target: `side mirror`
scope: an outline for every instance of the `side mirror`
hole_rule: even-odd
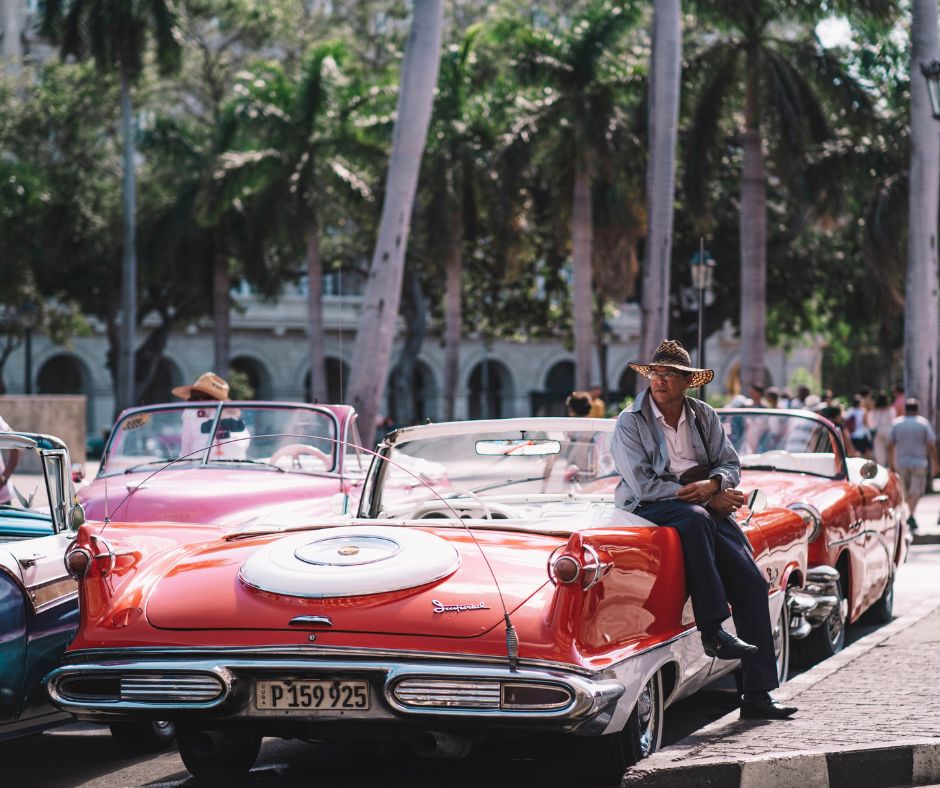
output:
[[[75,504],[71,509],[69,515],[69,529],[76,533],[85,522],[86,517],[84,508],[82,504]]]
[[[767,498],[765,493],[759,489],[753,489],[747,498],[748,509],[752,514],[764,511],[767,507]]]
[[[754,514],[759,513],[765,510],[767,506],[767,500],[766,495],[761,489],[755,489],[750,492],[747,497],[747,504],[749,512],[747,518],[741,523],[742,527],[748,525]]]
[[[79,463],[73,463],[71,467],[71,475],[72,481],[75,485],[81,482],[85,479],[85,472],[83,464]]]
[[[869,480],[874,478],[878,473],[879,467],[874,461],[868,460],[859,469],[860,476],[864,479]]]

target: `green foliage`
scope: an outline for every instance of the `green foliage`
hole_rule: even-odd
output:
[[[230,368],[226,379],[229,385],[229,395],[232,400],[251,400],[255,398],[256,393],[250,381],[249,375],[245,372]]]

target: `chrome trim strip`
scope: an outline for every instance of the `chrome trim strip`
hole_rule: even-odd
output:
[[[328,616],[312,615],[305,616],[297,616],[290,620],[289,625],[294,626],[314,625],[333,626],[332,620]]]
[[[830,548],[843,545],[861,538],[878,534],[877,530],[867,530],[860,531],[849,537],[838,540],[829,541],[828,546]]]
[[[502,719],[511,721],[536,720],[555,721],[563,727],[569,727],[588,720],[619,699],[626,689],[619,681],[605,679],[590,679],[565,673],[524,669],[495,668],[464,664],[443,666],[412,665],[404,662],[365,662],[353,665],[340,660],[316,662],[288,660],[230,660],[224,666],[211,661],[189,662],[185,668],[195,673],[212,673],[224,683],[223,697],[207,702],[149,702],[95,698],[78,699],[63,694],[59,689],[61,682],[84,676],[125,676],[136,673],[152,674],[165,671],[178,676],[184,671],[177,662],[117,662],[109,664],[64,666],[55,670],[44,679],[52,701],[61,708],[91,718],[120,718],[148,712],[183,712],[226,708],[230,712],[253,718],[272,718],[271,713],[255,709],[252,704],[254,682],[252,674],[302,675],[308,677],[319,675],[356,675],[383,682],[380,691],[388,709],[377,708],[362,717],[395,720],[400,714],[409,717],[458,717],[464,720]],[[572,693],[572,701],[561,708],[546,710],[513,709],[417,708],[403,705],[393,696],[392,689],[401,681],[410,677],[473,680],[560,685]],[[328,719],[328,715],[317,715],[317,719]],[[294,713],[293,719],[304,719]]]

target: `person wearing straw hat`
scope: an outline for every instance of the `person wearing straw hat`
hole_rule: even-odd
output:
[[[180,456],[193,455],[192,459],[202,459],[203,454],[197,455],[192,454],[207,446],[208,436],[203,431],[203,425],[214,417],[215,409],[186,409],[182,416],[181,443]],[[229,400],[229,383],[212,371],[203,373],[192,385],[178,386],[172,389],[172,395],[191,402],[201,401],[210,402],[225,401]],[[228,442],[217,442],[212,445],[211,456],[217,459],[245,459],[248,440],[237,440],[250,434],[244,430],[236,433],[228,433]],[[234,417],[238,414],[233,411],[229,416]]]
[[[676,340],[663,340],[648,363],[634,362],[628,366],[651,381],[649,387],[619,415],[612,442],[613,457],[621,477],[615,492],[616,505],[678,532],[683,551],[687,586],[705,654],[718,659],[742,659],[741,717],[777,720],[791,716],[798,709],[776,703],[769,691],[779,686],[767,597],[767,582],[753,558],[748,540],[731,514],[744,504],[744,493],[735,489],[740,479],[740,461],[723,428],[716,412],[707,403],[685,396],[688,389],[708,384],[714,377],[713,370],[693,367],[688,351]],[[738,637],[723,629],[722,624],[729,616],[729,601]]]

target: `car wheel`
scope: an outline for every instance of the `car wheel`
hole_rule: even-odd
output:
[[[870,607],[865,616],[867,622],[878,624],[885,624],[890,622],[893,617],[894,589],[894,577],[892,576],[889,580],[880,598]]]
[[[176,733],[174,722],[163,720],[161,721],[151,721],[127,723],[114,723],[109,726],[113,738],[119,747],[126,752],[136,754],[159,752],[167,748],[175,737]]]
[[[197,778],[211,784],[218,784],[224,781],[238,780],[247,774],[257,759],[262,737],[239,731],[225,730],[202,730],[185,728],[178,731],[177,737],[180,756],[188,771]]]
[[[799,642],[799,651],[801,663],[807,666],[816,664],[828,658],[842,650],[845,640],[845,629],[848,617],[848,604],[843,586],[844,581],[841,577],[836,585],[838,602],[829,616],[822,624],[814,628],[806,638]]]
[[[789,600],[785,598],[776,622],[773,628],[773,639],[777,670],[777,676],[779,685],[785,683],[788,677],[791,651],[789,608]]]
[[[661,673],[657,671],[646,684],[641,692],[624,728],[618,733],[602,736],[595,740],[596,748],[595,754],[600,778],[606,783],[619,784],[626,769],[645,757],[657,751],[661,745],[663,726],[663,708],[664,704]]]

